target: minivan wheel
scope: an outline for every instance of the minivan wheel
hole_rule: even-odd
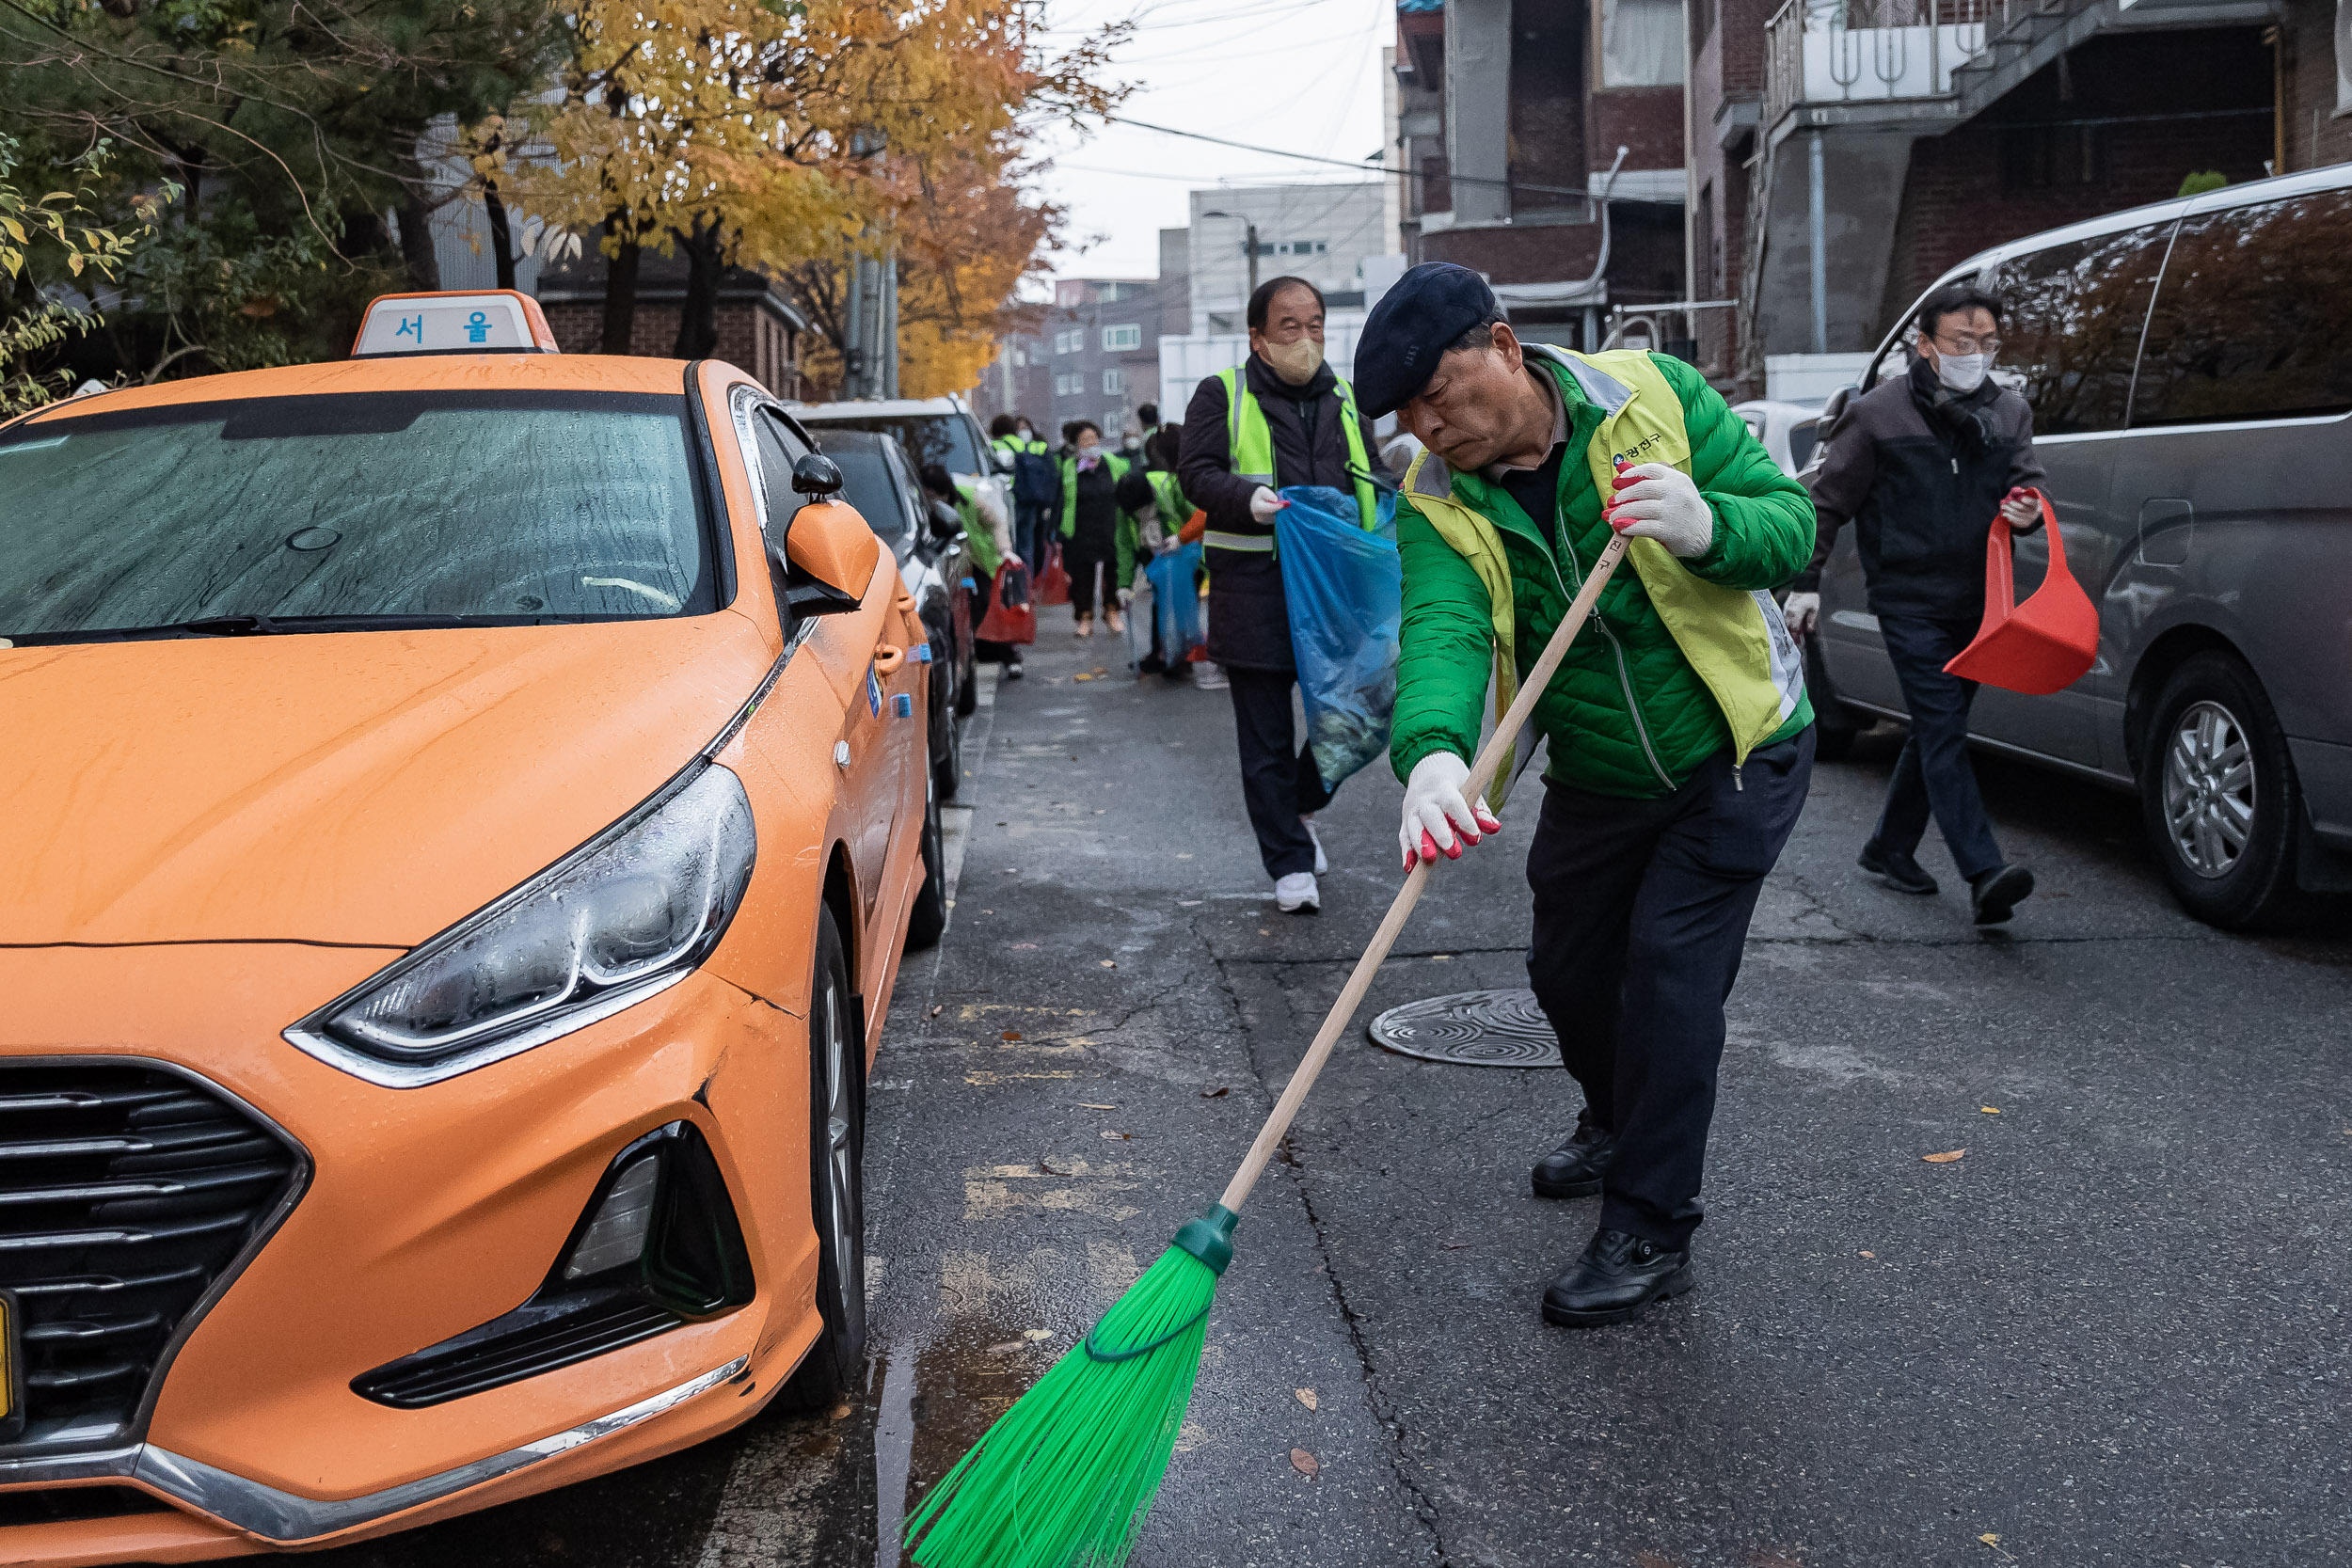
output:
[[[2185,660],[2166,682],[2154,708],[2138,771],[2143,819],[2159,864],[2179,901],[2196,917],[2227,928],[2277,927],[2307,917],[2312,901],[2294,885],[2294,825],[2301,810],[2298,786],[2283,736],[2260,683],[2242,660],[2227,653],[2206,652]]]
[[[1819,631],[1804,643],[1804,659],[1807,686],[1815,705],[1816,761],[1836,762],[1843,759],[1851,751],[1857,736],[1869,723],[1836,698],[1828,677],[1820,648]]]
[[[909,951],[926,950],[937,944],[946,930],[947,912],[945,875],[944,831],[938,792],[935,785],[927,786],[927,801],[920,847],[925,880],[914,895],[904,946]]]
[[[866,1085],[864,1041],[857,1037],[845,949],[830,908],[820,910],[809,1014],[811,1211],[819,1243],[817,1304],[823,1323],[820,1335],[782,1392],[787,1404],[803,1409],[829,1406],[860,1387],[866,1336],[866,1295],[862,1166]]]

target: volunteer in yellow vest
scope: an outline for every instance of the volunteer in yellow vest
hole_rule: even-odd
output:
[[[1582,356],[1519,342],[1477,273],[1433,263],[1410,270],[1368,317],[1355,359],[1362,408],[1395,413],[1427,449],[1406,476],[1397,519],[1404,578],[1401,657],[1391,759],[1406,788],[1400,839],[1405,857],[1454,855],[1497,830],[1501,787],[1474,807],[1462,797],[1491,680],[1498,712],[1548,641],[1615,527],[1630,547],[1534,712],[1549,757],[1527,874],[1534,894],[1529,977],[1585,1101],[1574,1136],[1534,1166],[1538,1196],[1602,1196],[1594,1238],[1542,1297],[1547,1320],[1576,1326],[1613,1322],[1692,1286],[1691,1250],[1729,995],[1758,893],[1802,810],[1815,746],[1800,661],[1768,591],[1804,566],[1815,536],[1811,503],[1693,369],[1667,356],[1624,351]]]
[[[931,503],[952,510],[962,530],[975,586],[970,611],[976,628],[986,614],[993,595],[996,572],[1008,562],[1026,563],[1015,548],[1009,527],[999,506],[973,480],[952,475],[941,464],[930,463],[922,466],[918,476]],[[1017,680],[1023,677],[1023,659],[1019,645],[975,640],[975,659],[1000,663],[1004,679]]]
[[[1246,308],[1251,353],[1244,365],[1202,380],[1189,404],[1181,438],[1178,474],[1183,494],[1206,513],[1205,561],[1208,576],[1207,654],[1231,683],[1246,804],[1279,908],[1288,912],[1316,912],[1320,899],[1315,877],[1327,866],[1311,817],[1329,799],[1293,723],[1291,692],[1295,680],[1287,605],[1276,557],[1273,521],[1283,487],[1323,484],[1357,498],[1362,516],[1371,517],[1375,496],[1369,432],[1351,390],[1324,362],[1324,301],[1314,285],[1283,276],[1253,292]]]

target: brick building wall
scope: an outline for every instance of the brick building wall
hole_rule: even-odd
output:
[[[1624,166],[1629,169],[1680,169],[1684,164],[1683,89],[1677,86],[1654,87],[1622,87],[1593,91],[1590,95],[1591,128],[1587,166],[1596,174],[1606,171],[1620,144],[1629,149]]]
[[[1756,120],[1765,75],[1765,27],[1780,0],[1693,0],[1688,9],[1692,33],[1690,92],[1693,107],[1691,178],[1693,277],[1688,293],[1693,299],[1726,299],[1738,293],[1748,238],[1751,167],[1756,150]],[[1699,312],[1693,324],[1700,365],[1719,386],[1729,386],[1739,364],[1736,309]]]
[[[2352,110],[2340,113],[2334,0],[2285,0],[2280,25],[2280,108],[2277,152],[2281,172],[2305,169],[2352,160]]]
[[[787,398],[800,395],[791,335],[784,324],[751,301],[721,299],[714,314],[718,341],[710,356],[745,371],[776,394]],[[601,353],[603,306],[597,301],[543,302],[543,310],[562,350],[567,353]],[[633,314],[629,355],[667,358],[674,356],[683,305],[641,299]]]
[[[1508,75],[1511,180],[1578,192],[1582,188],[1575,174],[1587,167],[1586,55],[1587,32],[1583,6],[1573,0],[1516,0],[1512,14],[1512,55]],[[1513,191],[1514,212],[1581,207],[1581,196],[1551,191]]]
[[[2261,178],[2273,152],[2274,124],[2269,109],[2273,56],[2255,27],[2096,38],[2074,52],[2065,71],[2053,65],[1963,128],[1914,142],[1879,324],[1883,333],[1938,275],[1979,249],[2079,220],[2172,197],[2192,171],[2219,170],[2233,184]]]

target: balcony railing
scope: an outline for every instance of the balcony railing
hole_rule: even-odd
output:
[[[1856,103],[1946,99],[1954,96],[1953,72],[1990,52],[2012,29],[2074,8],[2069,0],[1788,0],[1768,24],[1764,120],[1769,127],[1797,103]]]

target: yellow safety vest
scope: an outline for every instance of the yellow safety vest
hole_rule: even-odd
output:
[[[1275,462],[1269,428],[1262,405],[1248,388],[1242,366],[1218,372],[1229,404],[1229,440],[1232,468],[1237,477],[1271,487],[1276,485]],[[1348,459],[1360,526],[1370,531],[1377,525],[1376,497],[1352,388],[1346,379],[1335,377],[1335,388],[1341,403]],[[1260,551],[1273,549],[1272,536],[1211,532],[1206,542],[1216,547]]]
[[[1695,576],[1654,539],[1633,538],[1626,554],[1661,620],[1726,718],[1737,765],[1787,723],[1804,699],[1803,659],[1768,593],[1730,589]],[[1530,343],[1527,355],[1565,364],[1585,397],[1605,413],[1585,452],[1597,492],[1604,499],[1613,493],[1616,463],[1663,462],[1688,473],[1691,452],[1680,399],[1645,351],[1614,351],[1585,355]],[[1407,471],[1403,491],[1443,540],[1469,562],[1489,593],[1495,635],[1494,711],[1498,721],[1517,695],[1516,613],[1509,564],[1500,532],[1489,519],[1453,496],[1451,469],[1424,450]],[[1500,809],[1514,769],[1508,752],[1486,797]]]

